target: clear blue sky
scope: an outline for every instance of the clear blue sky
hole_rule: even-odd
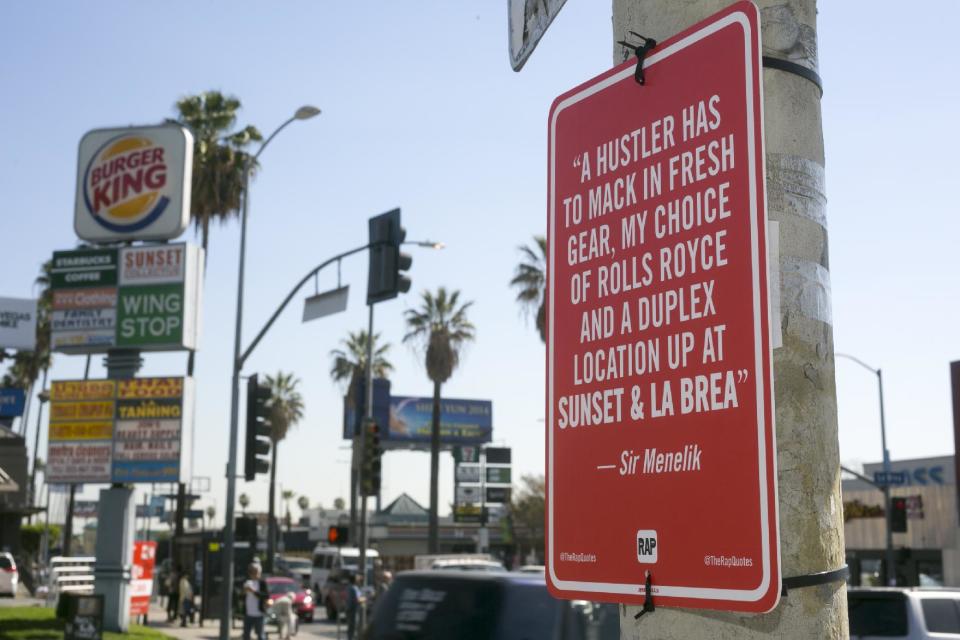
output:
[[[235,94],[243,101],[241,120],[269,132],[302,104],[316,104],[324,115],[286,129],[262,156],[263,169],[252,187],[245,336],[248,341],[293,283],[328,256],[366,242],[366,218],[400,205],[410,238],[443,240],[446,251],[415,250],[414,292],[447,284],[472,300],[477,336],[444,395],[494,400],[495,441],[514,447],[515,473],[543,473],[543,349],[532,325],[521,317],[508,284],[518,254],[515,247],[545,230],[546,117],[553,97],[611,66],[610,3],[570,0],[521,74],[509,69],[505,0],[451,3],[180,2],[20,3],[6,7],[0,25],[0,127],[5,153],[0,155],[1,295],[29,297],[38,267],[55,250],[74,246],[72,219],[77,142],[91,128],[156,122],[171,115],[176,98],[212,88]],[[954,151],[960,142],[952,31],[960,5],[942,0],[908,12],[896,2],[821,3],[819,21],[834,322],[836,347],[885,369],[889,447],[895,459],[952,452],[948,362],[959,357],[956,244],[960,231]],[[280,483],[325,505],[348,493],[348,451],[341,449],[341,389],[330,383],[328,353],[348,331],[365,327],[365,257],[345,261],[342,276],[352,289],[349,309],[339,316],[301,325],[298,305],[288,312],[245,367],[245,373],[291,371],[301,378],[307,417],[281,446]],[[222,514],[239,226],[233,223],[213,229],[200,350],[197,360],[198,404],[195,475],[213,477],[215,490],[204,499]],[[848,462],[880,458],[875,379],[852,363],[837,363],[841,458]],[[395,395],[430,395],[420,357],[401,344],[403,310],[417,304],[410,295],[378,307],[377,328],[393,345]],[[428,454],[391,452],[385,459],[385,500],[405,491],[427,504]],[[186,355],[149,355],[144,374],[182,374]],[[83,357],[57,356],[52,375],[60,379],[82,376]],[[446,455],[441,466],[441,512],[452,499],[452,465]],[[258,509],[266,507],[266,481],[238,485]],[[321,277],[321,288],[335,285],[334,270]]]

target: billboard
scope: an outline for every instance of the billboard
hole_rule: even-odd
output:
[[[37,316],[37,301],[33,299],[25,299],[0,297],[0,349],[13,349],[29,351],[35,349]]]
[[[84,135],[79,146],[74,227],[78,237],[97,243],[142,240],[167,240],[180,236],[189,223],[193,150],[193,135],[182,126],[168,125],[93,130]]]
[[[448,399],[441,399],[440,430],[441,446],[446,447],[457,445],[477,445],[490,442],[492,438],[492,401],[483,400]],[[415,397],[402,397],[392,396],[390,403],[389,427],[386,431],[382,430],[381,443],[385,448],[410,446],[417,447],[429,446],[432,422],[433,398]]]
[[[54,350],[70,353],[96,353],[117,347],[156,350],[197,349],[199,335],[199,311],[201,303],[203,254],[201,248],[182,243],[115,248],[116,247],[54,252],[52,268],[51,344]]]
[[[179,377],[113,380],[53,381],[51,388],[50,419],[48,442],[48,478],[51,483],[85,482],[97,483],[180,482],[187,476],[181,460],[189,443],[189,431],[192,426],[192,379]]]

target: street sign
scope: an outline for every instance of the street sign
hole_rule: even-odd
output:
[[[68,353],[96,353],[117,347],[156,350],[197,349],[199,335],[199,312],[201,305],[203,253],[199,247],[178,243],[54,252],[52,268],[52,286],[51,341],[54,349]]]
[[[508,7],[509,53],[512,67],[514,71],[519,71],[523,66],[554,19],[567,0],[509,0]]]
[[[886,486],[899,486],[907,483],[908,479],[907,473],[902,471],[892,471],[888,472],[880,471],[874,472],[874,481],[877,485]]]
[[[25,390],[13,387],[4,387],[0,389],[0,417],[8,418],[22,416],[25,404]]]
[[[153,575],[156,557],[157,542],[136,540],[134,544],[134,555],[131,570],[130,593],[130,616],[147,615],[149,608],[149,603],[153,585]]]
[[[47,475],[50,483],[88,482],[107,483],[186,482],[186,465],[181,465],[182,457],[188,456],[192,423],[192,378],[171,377],[167,378],[136,378],[125,380],[93,380],[53,381],[51,388]]]
[[[0,351],[7,348],[28,351],[35,349],[36,339],[37,309],[37,300],[0,297]]]
[[[186,129],[176,125],[167,125],[93,130],[83,136],[79,148],[74,227],[78,237],[97,243],[139,240],[166,240],[180,236],[189,223],[193,150],[193,135]]]
[[[634,58],[558,97],[551,109],[548,128],[547,493],[547,578],[551,593],[558,597],[643,604],[648,571],[656,605],[755,612],[769,611],[779,602],[780,579],[767,260],[759,14],[753,3],[740,2],[657,46],[644,60],[645,85],[636,82]]]

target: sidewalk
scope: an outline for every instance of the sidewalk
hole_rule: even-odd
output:
[[[157,603],[151,603],[148,619],[148,627],[180,640],[219,640],[219,619],[206,619],[201,628],[197,623],[181,628],[179,620],[168,623],[166,610]],[[317,638],[332,640],[337,639],[337,627],[332,623],[316,621],[312,623],[302,623],[296,636],[297,640],[310,640]],[[231,640],[240,640],[242,636],[242,622],[236,620],[230,634]],[[268,640],[277,640],[276,627],[268,626],[266,630]],[[345,628],[341,628],[340,638],[346,638]]]

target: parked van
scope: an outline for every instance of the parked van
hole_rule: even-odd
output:
[[[850,634],[851,640],[875,640],[893,638],[920,640],[939,638],[960,638],[960,590],[951,589],[899,588],[849,588],[847,593]]]
[[[338,611],[343,607],[342,599],[345,591],[343,585],[346,577],[358,574],[359,552],[358,547],[339,547],[320,544],[314,550],[311,577],[314,593],[318,595],[318,603],[326,608],[328,619],[335,619]],[[366,563],[367,583],[372,584],[373,578],[374,560],[380,557],[376,549],[366,549]]]

